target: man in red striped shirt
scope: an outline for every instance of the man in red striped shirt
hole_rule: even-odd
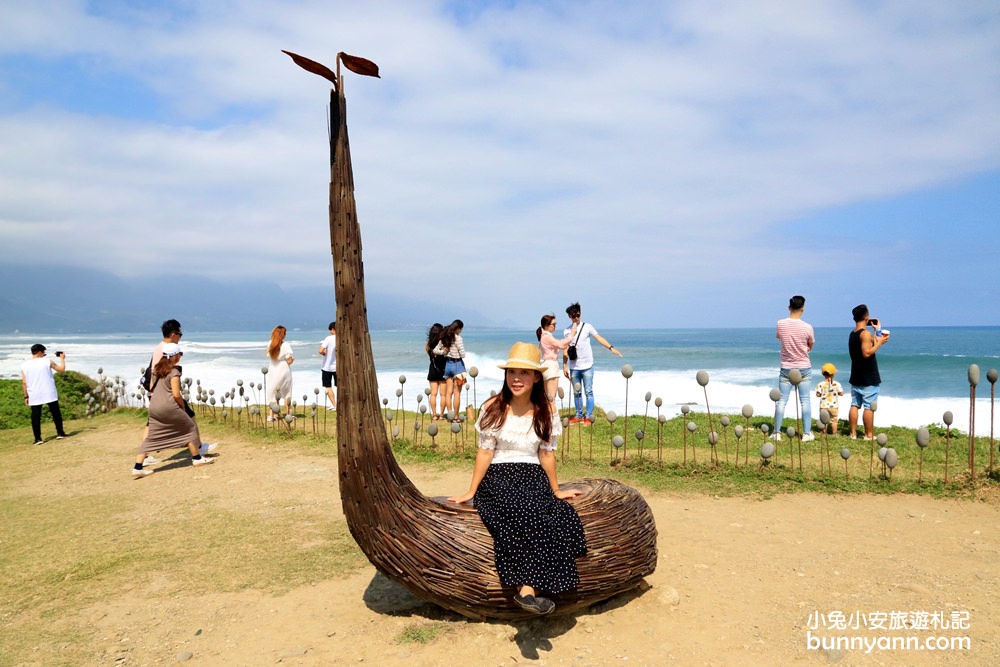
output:
[[[794,369],[800,370],[802,380],[798,387],[803,425],[802,441],[813,441],[815,437],[811,431],[811,363],[809,354],[815,342],[813,327],[801,319],[804,311],[805,297],[796,294],[789,301],[789,317],[777,321],[776,337],[780,342],[780,354],[781,366],[779,374],[779,389],[782,396],[776,404],[774,428],[771,439],[780,440],[785,407],[792,389],[792,385],[788,378],[789,372]]]

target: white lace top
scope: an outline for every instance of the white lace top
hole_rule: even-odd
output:
[[[542,442],[534,431],[532,412],[522,416],[515,416],[508,414],[502,428],[483,431],[481,427],[482,410],[475,426],[479,436],[479,448],[495,451],[492,463],[538,463],[538,450],[555,451],[557,447],[557,437],[562,434],[562,424],[557,413],[553,413],[551,433],[549,442]]]

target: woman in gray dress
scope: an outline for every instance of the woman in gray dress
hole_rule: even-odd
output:
[[[192,465],[199,466],[214,463],[214,459],[203,456],[209,449],[202,443],[197,425],[187,413],[180,388],[181,369],[178,364],[183,354],[178,344],[170,343],[163,346],[163,357],[152,370],[148,433],[139,448],[132,473],[135,479],[151,474],[153,470],[142,467],[148,455],[157,451],[187,447],[192,457]]]

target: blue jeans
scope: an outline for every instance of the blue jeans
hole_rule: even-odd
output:
[[[801,410],[803,434],[811,432],[811,393],[812,389],[811,376],[811,368],[798,369],[802,376],[802,381],[798,384],[799,400]],[[779,389],[782,396],[776,404],[774,431],[781,432],[785,408],[793,388],[787,374],[793,369],[782,369],[779,373]]]
[[[589,419],[593,418],[594,405],[593,390],[593,376],[594,372],[593,367],[582,370],[574,369],[570,371],[570,378],[573,385],[574,397],[574,403],[576,411],[576,417],[581,418],[585,417]],[[586,415],[583,411],[583,403],[581,393],[577,387],[578,385],[582,387],[583,392],[586,396]]]

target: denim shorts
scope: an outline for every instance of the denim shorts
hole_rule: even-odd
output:
[[[456,359],[448,358],[445,364],[444,373],[444,379],[449,379],[466,372],[464,361],[461,359]]]
[[[857,407],[866,409],[870,409],[872,404],[877,402],[879,394],[879,385],[865,386],[851,386],[851,403],[852,407]]]

